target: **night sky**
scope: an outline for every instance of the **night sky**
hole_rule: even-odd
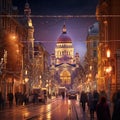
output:
[[[98,1],[99,0],[27,0],[30,5],[30,6],[32,13],[31,12],[34,28],[35,26],[35,35],[34,33],[35,41],[37,42],[39,41],[43,43],[45,47],[50,54],[54,52],[54,50],[56,43],[57,38],[59,37],[62,31],[62,27],[65,22],[67,29],[67,30],[68,35],[70,36],[73,42],[73,45],[75,49],[75,52],[79,52],[82,60],[86,51],[86,47],[85,42],[87,35],[88,27],[95,23],[96,22],[96,18],[95,17],[91,17],[91,15],[95,15],[96,5],[97,7]],[[14,6],[18,6],[19,14],[24,14],[24,6],[26,2],[26,0],[13,0],[13,4]],[[49,17],[44,17],[47,15],[49,15]],[[68,17],[68,15],[71,15],[71,17]],[[83,18],[82,15],[85,15]],[[77,16],[77,17],[74,16],[78,15]]]

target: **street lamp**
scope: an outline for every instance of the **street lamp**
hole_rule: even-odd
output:
[[[107,58],[110,58],[111,53],[109,48],[108,50],[107,48]]]
[[[107,61],[108,63],[105,69],[105,71],[107,75],[108,79],[107,84],[108,82],[108,98],[109,96],[108,100],[110,101],[111,91],[111,85],[110,87],[111,83],[111,76],[112,66],[110,64],[110,60],[111,54],[110,49],[107,49],[106,53],[107,57]]]
[[[25,70],[25,75],[24,82],[25,88],[24,92],[29,93],[29,87],[28,83],[29,79],[28,76],[28,72],[29,71]]]
[[[42,76],[41,75],[39,76],[40,80],[40,88],[42,88],[42,79],[41,81]]]

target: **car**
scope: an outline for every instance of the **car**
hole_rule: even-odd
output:
[[[77,92],[73,90],[69,91],[67,95],[68,97],[68,99],[77,99]]]

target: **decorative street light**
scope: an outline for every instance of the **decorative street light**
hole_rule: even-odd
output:
[[[40,80],[40,88],[42,88],[42,79],[41,81],[42,76],[41,75],[39,76]]]
[[[110,58],[111,53],[109,48],[108,50],[107,48],[107,58]]]
[[[107,89],[108,93],[108,99],[110,102],[111,96],[111,76],[112,66],[110,64],[110,60],[111,54],[110,49],[107,49],[106,53],[107,59],[108,64],[107,65],[105,68],[105,71],[107,75],[108,79],[107,84],[108,82],[108,91]]]
[[[26,84],[29,80],[29,78],[25,78],[25,82]]]
[[[29,71],[25,70],[25,75],[23,83],[25,88],[23,89],[25,89],[24,92],[27,92],[25,93],[29,94],[29,86],[28,82],[29,80],[28,76],[28,72]]]

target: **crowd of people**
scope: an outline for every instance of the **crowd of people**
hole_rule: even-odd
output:
[[[112,98],[113,108],[112,112],[111,114],[110,107],[111,107],[108,101],[106,92],[105,91],[97,92],[96,90],[92,92],[87,92],[87,93],[83,91],[81,93],[80,98],[80,102],[84,113],[86,109],[86,105],[88,106],[90,114],[90,120],[94,120],[94,116],[96,112],[97,120],[120,120],[120,90],[119,90],[115,92]]]
[[[14,101],[15,101],[16,106],[23,105],[27,105],[29,103],[35,103],[35,104],[40,102],[42,101],[40,101],[39,97],[40,97],[38,93],[35,92],[30,94],[29,95],[25,93],[17,92],[14,94],[11,92],[7,94],[7,98],[6,101],[3,97],[2,93],[0,91],[0,110],[2,110],[7,106],[9,106],[9,108],[12,108]],[[47,98],[47,95],[45,94],[43,94],[44,98],[45,98],[44,101],[41,102],[44,102],[46,102]]]
[[[94,120],[94,117],[96,113],[97,119],[98,120],[120,120],[120,90],[117,91],[113,94],[112,99],[111,101],[112,105],[108,102],[108,100],[106,92],[102,91],[103,92],[99,92],[95,90],[96,91],[90,92],[85,92],[83,90],[80,94],[80,102],[84,113],[86,110],[86,105],[89,109],[90,116],[90,120]],[[10,109],[13,105],[13,102],[15,98],[15,100],[16,105],[28,104],[29,102],[33,102],[34,103],[38,102],[38,94],[34,93],[30,95],[19,93],[21,92],[16,92],[14,96],[13,93],[9,93],[7,94],[7,98],[9,105]],[[0,94],[0,110],[3,109],[4,109],[5,101],[3,98],[1,91]],[[62,94],[62,98],[64,99],[64,94]],[[110,107],[112,107],[112,111],[109,110],[111,110]],[[46,97],[46,94],[45,95]]]
[[[4,109],[4,107],[6,107],[7,102],[9,106],[9,108],[12,108],[14,101],[15,98],[15,104],[17,105],[21,105],[26,104],[30,101],[28,100],[29,98],[27,95],[27,94],[19,92],[16,92],[15,95],[11,92],[7,94],[7,98],[5,102],[5,99],[3,97],[1,91],[0,94],[0,110]]]

